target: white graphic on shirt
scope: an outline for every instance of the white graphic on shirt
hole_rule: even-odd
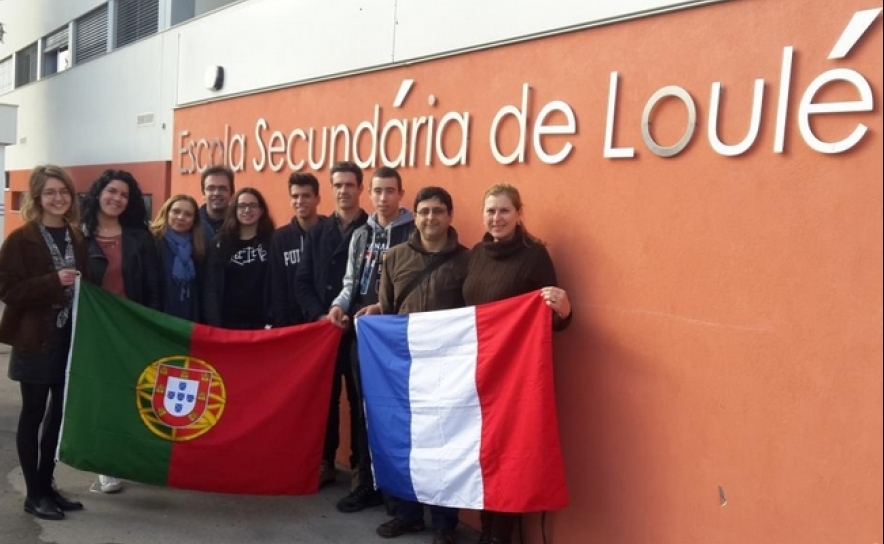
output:
[[[244,266],[257,262],[265,262],[267,257],[267,252],[260,243],[257,247],[252,247],[250,246],[242,248],[233,254],[230,261],[233,264]]]

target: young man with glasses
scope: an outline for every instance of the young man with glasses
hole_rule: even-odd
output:
[[[453,209],[452,197],[442,187],[425,187],[417,193],[414,204],[416,229],[407,242],[392,248],[387,253],[382,270],[378,304],[366,307],[366,314],[406,314],[464,307],[462,288],[468,270],[469,252],[458,240],[457,233],[451,225]],[[421,503],[400,499],[395,518],[380,525],[375,532],[383,538],[393,538],[408,533],[423,531],[425,527],[423,507]],[[439,506],[429,506],[434,544],[456,544],[455,530],[458,523],[458,509]]]

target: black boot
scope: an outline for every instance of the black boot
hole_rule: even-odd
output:
[[[55,505],[62,511],[76,511],[81,510],[84,508],[82,503],[78,501],[69,499],[60,494],[56,489],[53,489],[50,494],[50,498]]]
[[[66,516],[55,504],[50,497],[41,497],[38,499],[26,498],[24,504],[24,511],[33,515],[41,519],[52,520],[61,520]]]

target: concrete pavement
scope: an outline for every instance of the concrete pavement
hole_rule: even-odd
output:
[[[60,464],[56,471],[56,482],[66,494],[84,503],[85,511],[70,513],[64,521],[41,521],[23,512],[24,486],[15,446],[15,434],[20,404],[18,385],[5,377],[9,348],[0,343],[0,368],[4,374],[0,381],[0,544],[159,544],[164,543],[187,544],[205,543],[220,544],[429,544],[433,538],[430,531],[404,536],[391,540],[380,538],[375,533],[376,526],[389,519],[382,506],[353,514],[340,514],[333,506],[348,491],[349,474],[339,472],[339,482],[315,495],[303,497],[259,497],[215,494],[160,488],[127,482],[124,491],[115,495],[94,494],[87,491],[95,476]],[[473,544],[478,539],[475,531],[462,524],[459,528],[459,544]]]

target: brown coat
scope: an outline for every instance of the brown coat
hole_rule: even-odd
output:
[[[486,234],[481,242],[472,247],[467,277],[464,284],[463,292],[466,305],[477,305],[520,295],[549,286],[558,286],[555,268],[546,247],[541,243],[525,235],[520,229],[513,238],[506,241],[494,242],[490,235]],[[553,311],[553,330],[563,330],[570,324],[571,315],[563,319]]]
[[[0,298],[6,305],[0,323],[0,341],[26,352],[43,353],[53,331],[55,315],[66,302],[64,293],[49,251],[36,223],[30,222],[12,232],[0,248]],[[80,272],[85,275],[88,260],[85,240],[81,232],[75,227],[69,226],[77,267]]]
[[[447,245],[438,253],[429,253],[423,248],[418,231],[413,232],[407,243],[398,245],[388,250],[384,259],[379,294],[379,303],[383,314],[392,313],[397,296],[438,256],[458,251],[459,253],[433,271],[425,278],[406,296],[398,313],[400,314],[458,308],[464,306],[462,287],[466,275],[469,257],[469,252],[458,242],[457,233],[450,227]]]

